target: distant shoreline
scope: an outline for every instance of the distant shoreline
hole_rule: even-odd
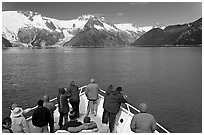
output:
[[[2,47],[2,49],[13,48],[20,48],[25,49],[23,48],[27,49],[25,48],[34,49],[43,49],[58,48],[119,48],[134,47],[132,48],[137,47],[141,47],[139,48],[145,47],[143,48],[148,47],[162,47],[160,48],[169,47],[167,48],[172,47],[202,47],[202,45],[178,45],[180,46],[176,45],[177,46],[173,45],[161,45],[163,46],[159,45],[153,45],[155,46],[146,45],[139,45],[137,46],[110,46],[112,47],[108,46],[88,46],[90,47],[86,46],[72,46],[58,47],[54,46],[40,47]]]

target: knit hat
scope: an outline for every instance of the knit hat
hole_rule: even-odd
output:
[[[86,116],[83,121],[85,122],[83,123],[90,123],[90,117]]]
[[[12,112],[12,116],[15,117],[19,116],[23,113],[23,109],[19,107],[16,107]]]
[[[76,119],[76,113],[73,111],[72,110],[69,114],[69,118],[72,120]]]

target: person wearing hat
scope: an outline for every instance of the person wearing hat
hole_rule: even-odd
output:
[[[66,123],[65,124],[62,129],[65,130],[70,131],[68,132],[73,132],[71,130],[73,129],[69,130],[69,128],[72,127],[78,127],[83,124],[81,122],[77,120],[77,116],[75,112],[74,111],[70,111],[69,115],[70,121]],[[81,130],[81,129],[77,131],[74,132],[80,132]]]
[[[156,129],[157,125],[156,127],[156,121],[153,115],[152,115],[148,113],[147,112],[147,105],[145,103],[141,103],[139,106],[140,113],[139,114],[135,114],[132,119],[131,122],[130,126],[131,130],[132,131],[136,133],[153,133]]]
[[[68,92],[66,92],[65,88],[60,88],[59,91],[59,93],[57,97],[58,107],[60,115],[58,126],[59,124],[61,130],[63,126],[63,117],[64,119],[64,123],[68,122],[68,114],[69,110],[68,99],[70,97],[70,93]]]
[[[20,107],[18,104],[14,103],[11,105],[11,112],[10,117],[13,122],[13,116],[12,115],[13,113],[12,112],[16,107]],[[28,108],[24,110],[23,111],[23,115],[24,115],[32,110],[32,108]]]
[[[51,116],[51,121],[49,125],[50,127],[50,133],[54,133],[54,114],[53,116],[54,111],[56,108],[56,107],[53,103],[49,101],[49,96],[48,95],[44,95],[43,98],[44,104],[43,102],[43,107],[47,107],[45,108],[49,109]]]
[[[115,122],[116,116],[120,109],[120,107],[122,103],[126,103],[127,102],[126,97],[122,95],[122,87],[117,87],[116,90],[115,89],[112,93],[111,91],[110,93],[106,98],[106,104],[104,104],[104,110],[106,110],[107,116],[106,116],[109,123],[109,127],[110,133],[113,133],[114,132]],[[103,123],[106,124],[106,122]]]
[[[70,85],[67,89],[67,93],[70,93],[71,97],[69,97],[69,101],[71,105],[74,112],[76,113],[78,119],[79,115],[79,105],[80,101],[79,94],[80,92],[78,87],[75,83],[75,81],[71,81],[70,84]]]
[[[86,116],[88,116],[90,111],[91,110],[95,117],[97,114],[97,104],[98,94],[100,90],[98,84],[96,84],[94,79],[91,79],[90,82],[90,84],[88,84],[85,92],[86,95],[88,100],[87,112]]]
[[[85,116],[83,120],[84,124],[83,122],[82,129],[82,133],[84,129],[85,130],[91,130],[91,132],[97,132],[98,130],[98,128],[96,122],[90,120],[92,119],[88,116]]]
[[[24,116],[23,115],[23,109],[19,107],[15,107],[15,108],[12,112],[13,122],[12,120],[11,129],[14,133],[29,133],[29,129],[28,124]]]

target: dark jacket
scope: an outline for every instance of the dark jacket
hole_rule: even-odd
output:
[[[13,131],[9,128],[6,127],[2,125],[2,133],[13,133]]]
[[[72,85],[67,89],[67,93],[70,93],[71,97],[69,99],[70,102],[79,102],[80,98],[79,100],[79,91],[78,86],[74,85]]]
[[[51,116],[50,112],[47,108],[43,107],[38,107],[33,113],[32,118],[32,122],[34,126],[41,127],[48,125],[48,122],[49,124],[51,120]]]
[[[66,123],[65,124],[62,129],[64,130],[68,130],[69,127],[77,127],[83,124],[79,121],[75,120],[74,121],[70,121]]]
[[[111,92],[106,98],[105,104],[104,105],[104,109],[105,109],[109,112],[116,114],[119,112],[120,107],[121,103],[123,103],[127,102],[127,101],[120,92],[115,90],[116,91]]]
[[[68,98],[71,96],[67,93],[63,93],[65,94],[59,94],[57,97],[58,104],[59,112],[64,113],[68,113],[69,111]]]
[[[104,96],[104,101],[103,106],[104,110],[105,108],[107,105],[106,106],[107,102],[107,99],[111,92],[114,92],[112,91],[107,91]]]

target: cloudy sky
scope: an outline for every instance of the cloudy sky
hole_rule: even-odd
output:
[[[62,20],[66,20],[76,18],[81,15],[86,14],[93,14],[103,16],[109,21],[113,23],[133,23],[137,26],[146,26],[153,25],[159,23],[166,25],[177,24],[192,22],[202,17],[202,2],[122,2],[117,2],[2,2],[2,11],[28,10],[38,12],[43,16],[50,17]]]

